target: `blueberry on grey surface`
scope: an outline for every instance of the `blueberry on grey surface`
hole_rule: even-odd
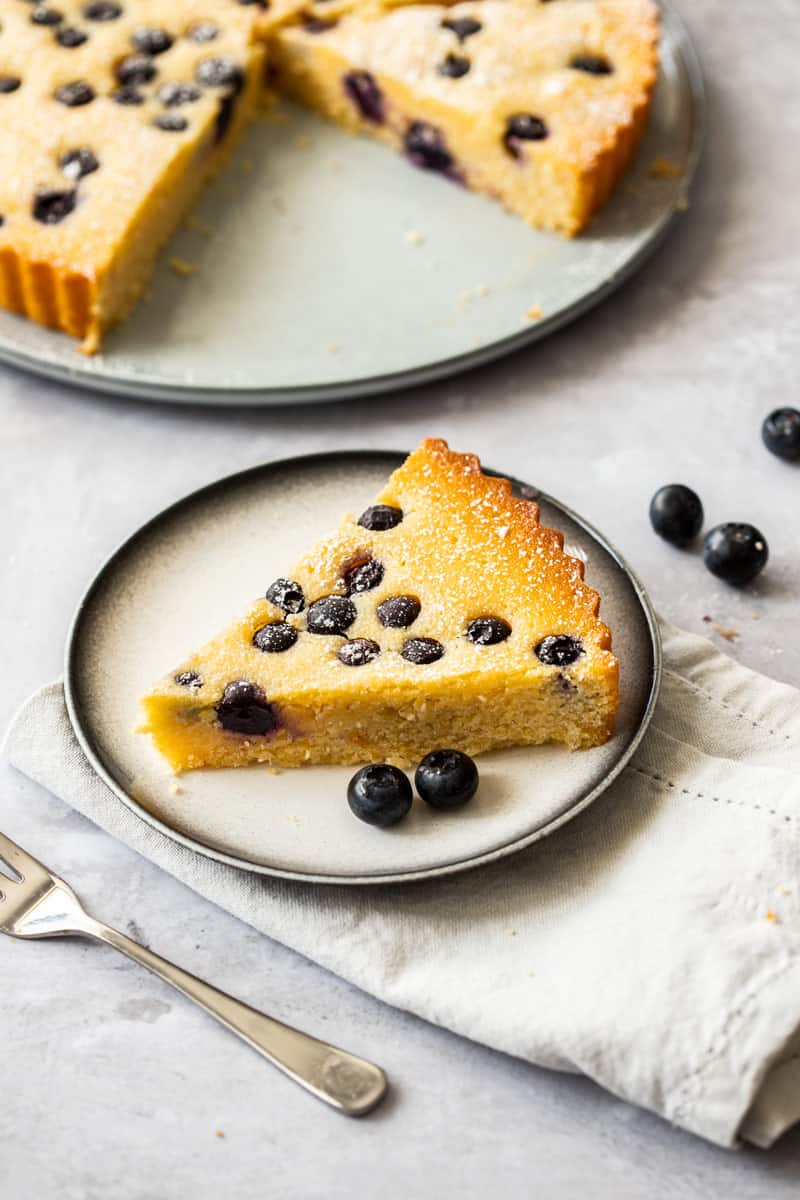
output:
[[[201,689],[203,681],[201,677],[197,672],[191,671],[178,672],[174,677],[174,682],[180,686],[193,690]]]
[[[132,36],[132,41],[137,51],[147,55],[156,56],[165,52],[172,47],[174,39],[166,30],[155,27],[142,27],[135,30]]]
[[[269,586],[266,592],[266,599],[286,613],[297,614],[303,611],[305,607],[305,597],[301,585],[295,581],[279,577]]]
[[[543,664],[561,667],[571,665],[583,654],[583,647],[580,639],[567,635],[552,635],[544,638],[535,648],[535,654]]]
[[[171,132],[182,132],[187,129],[189,123],[186,117],[176,113],[164,113],[158,115],[154,120],[153,124],[162,131]]]
[[[545,140],[550,134],[546,123],[542,118],[530,113],[517,113],[508,118],[503,139],[504,146],[511,156],[517,159],[521,157],[522,151],[521,142]]]
[[[17,76],[5,74],[0,74],[0,94],[10,94],[16,91],[21,85],[21,79]]]
[[[404,146],[408,157],[413,164],[422,169],[448,173],[454,165],[454,160],[447,147],[442,131],[429,123],[417,121],[409,126],[404,137]]]
[[[239,680],[228,684],[216,709],[217,716],[223,728],[229,731],[253,735],[261,735],[274,731],[278,726],[279,722],[273,706],[267,700],[261,688],[257,685],[245,680]]]
[[[427,637],[406,639],[401,652],[402,657],[407,661],[416,665],[428,665],[437,661],[444,655],[444,647],[438,640]]]
[[[408,628],[417,618],[421,610],[420,602],[416,597],[408,595],[397,595],[386,598],[377,608],[377,615],[380,622],[385,628]]]
[[[413,794],[411,785],[407,777],[399,768],[386,764],[372,764],[358,770],[348,784],[347,795],[349,807],[356,817],[370,825],[384,828],[394,825],[406,816],[412,805]]]
[[[195,79],[200,85],[208,87],[230,87],[238,91],[243,86],[244,76],[241,67],[231,59],[222,57],[202,59],[195,68]]]
[[[88,39],[88,34],[76,27],[69,26],[58,29],[55,34],[55,39],[58,44],[64,48],[76,48],[85,43]]]
[[[775,455],[787,461],[800,461],[800,411],[789,406],[774,411],[765,418],[762,427],[762,439],[768,450]]]
[[[767,563],[769,552],[766,540],[757,528],[747,523],[725,523],[712,528],[703,541],[703,561],[711,573],[726,582],[735,586],[741,586],[751,581],[761,572]]]
[[[383,94],[375,79],[368,71],[360,70],[353,70],[345,74],[343,78],[343,86],[346,94],[356,107],[363,119],[373,124],[382,124],[385,118],[385,103]]]
[[[210,42],[216,39],[219,33],[219,29],[213,22],[207,21],[201,21],[191,27],[187,34],[188,39],[196,43],[201,44]]]
[[[120,84],[143,84],[152,81],[157,73],[157,67],[149,56],[141,53],[126,56],[118,63],[115,69],[115,76]]]
[[[596,75],[609,75],[614,71],[606,57],[588,54],[574,56],[570,61],[569,66],[573,69]]]
[[[384,578],[384,567],[378,560],[370,558],[353,564],[345,568],[342,575],[343,582],[348,595],[365,592],[376,588]]]
[[[298,639],[298,632],[287,623],[278,621],[268,623],[256,631],[253,637],[253,645],[262,652],[269,653],[282,653],[293,647]]]
[[[439,74],[454,79],[462,77],[469,72],[471,65],[470,60],[464,56],[451,53],[449,53],[439,65],[437,69]]]
[[[73,149],[65,152],[59,157],[59,165],[64,175],[71,179],[76,180],[81,178],[98,170],[100,165],[99,161],[91,149],[82,147]]]
[[[400,508],[384,504],[377,504],[367,508],[358,519],[358,525],[371,531],[387,531],[399,525],[403,519],[403,512]]]
[[[346,597],[337,595],[331,595],[320,598],[309,606],[307,617],[307,627],[309,632],[322,635],[344,635],[356,619],[357,613],[355,606],[351,600]]]
[[[436,809],[449,810],[462,807],[475,795],[479,782],[479,772],[474,760],[461,751],[449,749],[439,749],[431,752],[423,758],[415,772],[415,784],[417,792],[424,801]]]
[[[118,18],[122,15],[122,5],[109,0],[95,0],[95,2],[89,3],[83,8],[83,15],[88,19],[93,21],[102,22],[114,20]]]
[[[337,655],[340,662],[348,666],[363,666],[375,660],[380,655],[380,646],[374,640],[366,638],[357,638],[346,641],[339,649]]]
[[[676,546],[685,547],[700,533],[704,517],[702,502],[697,494],[687,486],[680,484],[670,484],[659,489],[654,495],[650,503],[649,514],[653,529],[665,540]]]
[[[202,95],[201,89],[194,84],[174,81],[162,84],[159,88],[157,94],[159,101],[167,107],[177,107],[187,103],[192,103],[198,101]]]
[[[463,18],[445,19],[441,21],[441,27],[453,32],[458,39],[462,43],[469,37],[477,33],[482,29],[482,25],[480,21],[474,18],[468,17]]]
[[[68,107],[76,107],[83,106],[94,100],[95,96],[94,90],[88,82],[81,80],[69,82],[58,87],[54,94],[56,100]]]
[[[136,87],[132,85],[124,85],[111,94],[111,98],[117,103],[126,106],[134,106],[143,104],[145,98],[143,93]]]
[[[56,9],[50,8],[45,5],[37,5],[32,9],[30,17],[31,22],[38,25],[47,26],[54,26],[60,24],[63,20],[63,14]]]
[[[35,220],[43,224],[50,225],[58,224],[68,216],[74,210],[77,199],[76,189],[62,190],[49,189],[40,191],[35,195],[33,204],[32,213]]]
[[[485,646],[498,644],[506,640],[511,635],[511,625],[502,618],[491,616],[485,616],[470,620],[466,630],[466,636],[468,640],[477,645]]]

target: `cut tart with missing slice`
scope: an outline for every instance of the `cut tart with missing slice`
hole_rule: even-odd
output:
[[[352,131],[370,134],[400,150],[417,166],[493,196],[531,224],[571,235],[583,229],[623,175],[645,126],[658,68],[659,10],[648,0],[477,0],[453,5],[427,4],[384,6],[350,0],[317,0],[312,19],[277,30],[270,46],[270,61],[278,87]]]
[[[513,496],[509,481],[483,474],[477,457],[453,453],[442,440],[426,440],[392,476],[374,504],[356,519],[351,516],[301,558],[287,578],[276,579],[252,609],[158,683],[144,700],[145,730],[176,770],[264,763],[291,767],[308,763],[413,762],[441,745],[474,754],[500,747],[557,742],[576,749],[600,745],[611,735],[618,699],[618,669],[608,628],[598,620],[599,596],[583,582],[583,563],[563,553],[562,534],[540,526],[537,504]]]
[[[147,284],[156,254],[211,176],[219,169],[244,123],[254,114],[261,90],[263,46],[256,36],[256,9],[231,3],[200,5],[194,0],[130,0],[31,6],[15,0],[0,0],[0,305],[81,338],[85,352],[95,352],[106,328],[125,317]]]

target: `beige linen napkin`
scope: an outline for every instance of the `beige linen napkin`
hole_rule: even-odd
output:
[[[509,859],[457,876],[397,887],[322,887],[268,879],[214,862],[174,843],[135,817],[92,772],[71,732],[60,683],[42,689],[25,705],[10,728],[4,749],[13,764],[102,827],[226,910],[382,999],[475,1040],[552,1069],[584,1073],[612,1092],[720,1145],[733,1146],[741,1136],[766,1147],[800,1117],[800,693],[741,667],[701,638],[664,627],[666,677],[652,726],[629,767],[597,803],[554,835]]]

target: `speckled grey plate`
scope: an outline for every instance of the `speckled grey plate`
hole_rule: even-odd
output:
[[[543,521],[563,531],[569,551],[585,559],[587,580],[602,593],[602,614],[611,627],[621,668],[621,703],[615,736],[602,748],[574,753],[552,746],[491,753],[480,758],[482,781],[477,798],[461,813],[437,814],[418,801],[405,823],[385,833],[361,824],[351,815],[344,796],[353,768],[311,767],[275,773],[263,767],[189,772],[177,781],[145,735],[137,734],[138,701],[154,681],[240,611],[298,556],[304,546],[324,534],[339,511],[363,509],[402,458],[396,454],[367,451],[310,456],[271,464],[229,477],[187,497],[148,523],[114,554],[101,570],[78,609],[68,643],[65,674],[68,709],[79,740],[98,773],[127,805],[168,836],[206,855],[255,871],[311,881],[346,883],[397,882],[456,871],[515,852],[576,815],[611,783],[634,751],[651,716],[660,677],[660,653],[654,615],[642,587],[617,553],[586,523],[550,498],[540,497]]]
[[[109,336],[103,354],[87,360],[67,338],[0,311],[0,359],[84,387],[155,400],[232,404],[273,404],[336,399],[376,393],[445,376],[497,357],[546,335],[592,306],[630,276],[659,243],[685,201],[702,142],[704,104],[700,71],[684,28],[665,4],[662,69],[649,130],[634,168],[600,218],[585,235],[574,241],[534,231],[489,200],[409,167],[401,158],[368,141],[348,137],[312,115],[286,105],[251,131],[230,168],[200,203],[192,228],[181,230],[161,258],[149,302],[140,305],[130,321]],[[654,178],[648,170],[659,155],[680,166],[677,178]],[[198,264],[197,274],[179,278],[167,264],[175,257]],[[538,321],[526,316],[533,307],[542,310]]]

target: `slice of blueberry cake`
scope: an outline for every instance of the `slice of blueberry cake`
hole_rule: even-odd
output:
[[[301,558],[287,577],[273,580],[252,610],[161,680],[144,700],[145,730],[175,769],[234,766],[260,762],[293,767],[306,763],[413,762],[442,744],[473,754],[499,747],[555,742],[574,748],[597,746],[611,735],[618,699],[618,669],[608,628],[598,620],[599,596],[583,582],[583,563],[564,554],[562,535],[540,525],[537,504],[513,496],[508,481],[483,474],[477,457],[453,453],[442,440],[425,441],[391,477],[375,504],[343,523]]]
[[[485,0],[449,5],[419,4],[388,7],[351,0],[317,0],[307,20],[276,31],[269,55],[279,87],[352,131],[366,132],[401,150],[414,165],[497,198],[531,224],[571,235],[580,231],[606,199],[625,170],[645,126],[657,72],[659,23],[657,8],[648,0]]]
[[[20,0],[0,0],[0,305],[81,338],[86,352],[96,351],[104,330],[127,314],[148,282],[154,258],[202,187],[221,164],[233,139],[254,109],[261,88],[263,45],[256,37],[257,7],[230,0],[169,0],[56,0],[33,4]]]

